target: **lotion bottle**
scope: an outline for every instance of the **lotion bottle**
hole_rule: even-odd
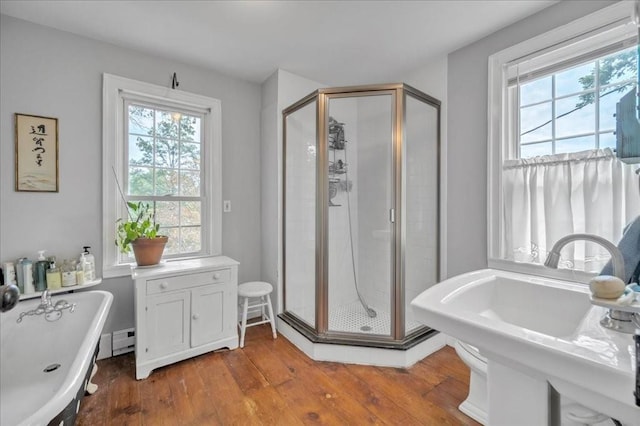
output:
[[[47,272],[46,276],[48,288],[52,290],[60,289],[62,285],[62,279],[60,271],[56,266],[56,258],[53,256],[49,257],[50,267]]]
[[[85,272],[86,262],[84,252],[82,252],[79,261],[76,266],[76,281],[78,285],[81,285],[85,284]]]
[[[21,294],[25,294],[24,291],[24,284],[23,269],[22,264],[25,259],[26,261],[26,258],[19,258],[16,262],[16,271],[17,283],[20,293]]]
[[[24,282],[24,294],[30,294],[35,292],[35,289],[33,279],[33,262],[27,258],[22,261],[23,278]]]
[[[95,259],[92,253],[88,250],[92,247],[88,246],[84,246],[83,249],[84,249],[85,267],[84,276],[85,274],[85,282],[92,281],[96,279],[95,272]]]
[[[70,260],[65,260],[62,265],[61,271],[62,273],[62,286],[65,287],[76,286],[76,271],[75,264]]]
[[[38,251],[38,260],[35,264],[34,273],[35,291],[43,291],[47,289],[46,274],[50,263],[46,260],[44,255],[45,251],[41,250],[42,251]]]

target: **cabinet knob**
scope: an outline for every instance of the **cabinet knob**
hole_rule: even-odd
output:
[[[220,273],[214,273],[213,278],[217,280],[218,279],[220,279],[221,275]]]
[[[166,289],[168,288],[168,284],[167,282],[163,282],[160,284],[160,288],[162,289]]]
[[[193,314],[192,316],[193,320],[198,320],[200,316],[197,314]]]

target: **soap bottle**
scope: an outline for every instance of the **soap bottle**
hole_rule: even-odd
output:
[[[46,260],[44,255],[45,251],[41,250],[42,251],[38,251],[38,260],[35,264],[34,273],[35,291],[43,291],[47,289],[46,274],[50,263]]]
[[[75,265],[72,260],[65,260],[62,265],[62,286],[65,287],[76,286],[76,274]]]
[[[92,253],[88,250],[92,247],[88,246],[84,246],[83,249],[84,249],[85,265],[85,281],[92,281],[96,279],[95,272],[95,259]]]
[[[85,284],[85,280],[84,273],[85,264],[84,253],[82,253],[79,261],[76,265],[76,284],[81,285]]]
[[[56,258],[52,255],[49,259],[50,266],[47,272],[46,277],[48,288],[52,290],[60,289],[62,285],[62,279],[61,274],[59,269],[56,265]]]
[[[33,277],[33,262],[28,259],[23,259],[22,264],[22,272],[24,284],[24,294],[30,294],[35,292]]]
[[[18,258],[16,262],[16,271],[17,285],[21,294],[24,294],[24,282],[23,271],[22,262],[27,259],[25,258]]]

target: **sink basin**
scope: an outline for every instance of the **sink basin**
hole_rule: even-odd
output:
[[[510,404],[517,405],[524,386],[532,379],[530,391],[541,397],[536,401],[547,401],[546,393],[549,384],[561,394],[628,424],[640,424],[640,407],[636,407],[633,392],[635,385],[635,350],[632,336],[604,328],[599,324],[606,308],[590,304],[588,285],[492,269],[486,269],[468,273],[448,279],[430,288],[416,297],[411,304],[416,319],[422,323],[478,348],[487,359],[489,368],[488,383],[494,394],[506,399],[515,398],[509,403],[502,400],[492,400],[489,391],[489,417],[492,417],[491,407],[499,411]],[[530,402],[518,407],[536,414],[530,397],[523,399]],[[496,374],[502,371],[512,371],[514,375]],[[495,420],[503,414],[494,412]],[[520,380],[516,376],[530,378]]]
[[[573,334],[591,308],[588,292],[583,286],[546,281],[540,279],[497,275],[492,275],[474,280],[460,287],[442,299],[442,304],[453,312],[463,311],[468,314],[475,314],[496,322],[501,322],[533,331],[556,337],[569,336]]]

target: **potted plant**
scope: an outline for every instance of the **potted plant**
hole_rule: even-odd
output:
[[[131,202],[127,202],[129,220],[117,219],[118,226],[116,238],[116,244],[122,253],[129,254],[132,248],[138,266],[149,266],[158,264],[162,256],[168,237],[163,235],[159,235],[159,224],[156,224],[152,214],[148,203],[141,202],[135,203]]]

